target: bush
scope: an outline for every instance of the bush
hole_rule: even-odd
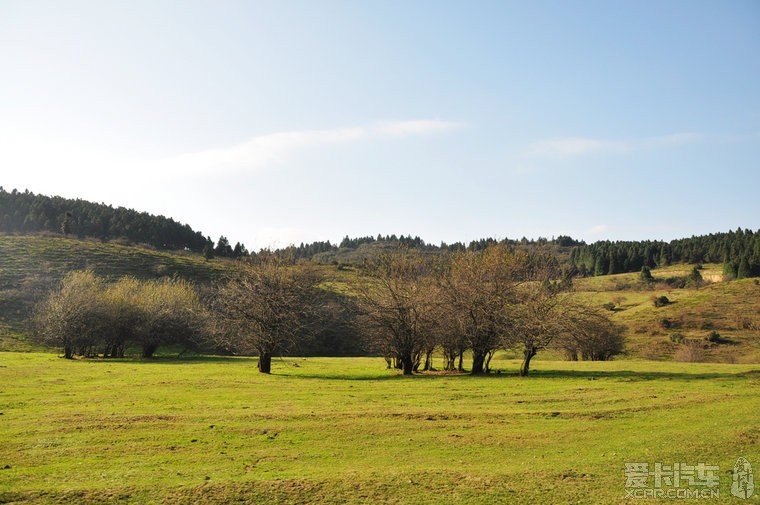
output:
[[[705,338],[706,342],[714,343],[718,344],[727,342],[727,340],[721,337],[720,333],[716,331],[711,331]]]
[[[674,360],[682,362],[704,362],[707,356],[702,344],[697,341],[691,340],[686,340],[676,351],[674,354]]]
[[[680,333],[675,333],[671,335],[670,336],[670,341],[674,343],[684,343],[685,339],[685,337]]]
[[[653,298],[653,302],[654,306],[659,308],[667,305],[671,303],[667,296],[666,296],[662,295],[664,296],[655,297]]]
[[[57,291],[52,292],[37,306],[33,323],[35,338],[43,344],[64,347],[64,357],[102,355],[106,357],[123,357],[126,348],[130,345],[141,345],[144,357],[150,357],[160,345],[177,344],[191,346],[200,331],[204,318],[204,312],[197,293],[187,282],[177,279],[167,279],[159,281],[139,281],[133,278],[125,277],[109,285],[90,271],[68,273]]]

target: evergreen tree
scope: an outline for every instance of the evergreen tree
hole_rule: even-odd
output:
[[[61,226],[61,232],[65,235],[67,235],[71,233],[71,226],[72,216],[73,218],[72,213],[67,211],[64,215],[63,220]]]
[[[640,279],[645,282],[650,282],[654,281],[650,268],[648,266],[644,265],[641,269],[640,275]]]
[[[214,258],[215,254],[214,253],[214,248],[212,242],[208,242],[204,245],[203,250],[203,254],[206,261],[209,261]]]
[[[737,275],[737,279],[741,279],[749,277],[752,275],[751,269],[748,257],[746,253],[741,259],[738,266]]]

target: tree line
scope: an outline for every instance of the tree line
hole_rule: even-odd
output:
[[[173,345],[258,356],[258,369],[269,374],[273,356],[288,354],[314,337],[328,338],[337,331],[352,332],[366,350],[386,357],[389,366],[397,367],[405,374],[431,369],[434,350],[442,351],[445,370],[464,370],[464,355],[471,356],[470,373],[489,373],[491,358],[498,349],[517,349],[524,355],[520,373],[527,376],[532,358],[541,350],[554,346],[571,359],[605,360],[623,351],[623,332],[599,309],[576,302],[569,295],[570,282],[557,276],[557,264],[548,257],[515,252],[495,244],[481,251],[463,251],[443,256],[424,255],[403,247],[366,263],[342,295],[337,293],[313,265],[287,261],[275,254],[258,254],[242,262],[234,272],[201,294],[189,284],[180,280],[140,281],[126,277],[109,283],[90,272],[73,272],[38,306],[34,320],[35,335],[42,343],[61,346],[67,359],[75,355],[121,357],[130,346],[139,346],[144,357],[151,357],[159,346]]]
[[[234,248],[230,246],[226,238],[222,236],[216,244],[208,237],[204,237],[202,233],[194,230],[188,225],[177,222],[172,219],[126,208],[94,203],[85,200],[35,194],[29,191],[20,192],[15,189],[9,192],[0,186],[0,231],[7,233],[31,234],[45,232],[99,239],[103,241],[125,239],[133,243],[144,244],[163,250],[188,250],[199,254],[210,248],[213,256],[228,257],[241,257],[249,254],[243,244],[238,243]]]
[[[725,277],[729,279],[760,276],[760,231],[744,230],[740,228],[735,231],[698,236],[665,242],[661,241],[601,241],[588,245],[577,246],[571,250],[568,261],[573,274],[583,276],[594,276],[641,271],[642,267],[653,268],[666,266],[677,263],[699,264],[704,263],[723,263]]]
[[[590,244],[562,235],[557,237],[519,240],[486,238],[463,243],[431,245],[417,236],[382,235],[353,238],[346,236],[339,244],[323,241],[290,246],[274,251],[280,255],[302,260],[324,259],[342,250],[356,250],[361,246],[405,247],[423,252],[444,254],[466,251],[481,251],[497,244],[519,250],[539,250],[552,253],[563,263],[570,275],[594,276],[641,271],[642,267],[655,268],[677,263],[723,263],[725,278],[760,277],[760,231],[739,230],[669,241],[600,241]],[[32,233],[47,232],[109,240],[125,239],[134,243],[145,244],[164,250],[186,250],[202,254],[209,260],[218,257],[241,259],[250,255],[244,244],[238,242],[233,246],[224,235],[216,242],[190,227],[165,217],[83,200],[49,196],[14,190],[9,192],[0,187],[0,231],[8,233]]]

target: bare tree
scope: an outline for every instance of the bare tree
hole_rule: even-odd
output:
[[[241,267],[232,278],[218,288],[211,302],[212,310],[212,330],[216,343],[235,352],[258,354],[258,370],[263,373],[270,373],[272,356],[287,352],[313,328],[316,309],[319,305],[322,291],[318,288],[319,278],[314,271],[306,267],[289,265],[272,255],[259,254],[255,260]]]
[[[365,266],[366,277],[356,286],[361,314],[362,328],[377,349],[389,359],[389,366],[394,358],[400,363],[403,374],[410,375],[419,364],[421,353],[428,347],[432,326],[430,319],[428,289],[430,278],[430,264],[422,256],[409,254],[402,250],[389,253],[385,253],[377,260]]]
[[[555,338],[563,334],[567,329],[565,318],[568,301],[567,293],[559,293],[544,283],[534,282],[529,285],[525,285],[521,290],[519,302],[514,304],[511,309],[513,317],[511,328],[505,340],[505,347],[518,349],[524,354],[519,374],[526,377],[529,373],[531,361],[538,351],[549,346]]]
[[[456,254],[451,260],[450,268],[444,270],[439,276],[439,286],[449,308],[456,329],[472,351],[472,375],[487,372],[490,359],[503,342],[511,327],[513,318],[511,311],[515,304],[518,286],[522,281],[527,260],[526,256],[512,252],[500,245],[493,245],[480,252],[468,251]],[[454,334],[449,334],[451,338],[448,353],[458,349],[461,357],[461,343]],[[450,365],[453,356],[448,356]]]
[[[625,327],[610,320],[610,318],[598,308],[589,305],[575,302],[565,313],[565,327],[562,333],[556,340],[553,345],[564,353],[568,359],[573,360],[581,359],[585,360],[600,361],[608,360],[623,351],[625,340]]]

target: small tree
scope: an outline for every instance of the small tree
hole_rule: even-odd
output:
[[[601,311],[593,307],[581,304],[575,304],[566,310],[564,319],[563,330],[553,344],[557,348],[563,351],[567,358],[571,360],[576,360],[580,359],[596,361],[605,361],[622,352],[624,348],[625,338],[624,339],[625,328],[621,325],[612,322],[608,316]]]
[[[67,211],[64,215],[61,225],[61,232],[65,235],[71,234],[71,224],[73,216],[71,212]]]
[[[645,265],[646,266],[642,266],[640,274],[640,279],[645,282],[649,283],[654,281],[654,279],[651,273],[651,271],[649,267]]]
[[[686,286],[693,287],[699,287],[703,285],[704,281],[700,271],[698,267],[694,266],[686,281]]]
[[[505,347],[519,349],[523,355],[523,361],[520,368],[520,375],[526,377],[529,373],[531,361],[538,351],[549,346],[553,340],[568,331],[568,307],[570,303],[566,293],[560,293],[543,283],[535,282],[521,290],[519,301],[511,306],[514,317],[510,331],[507,335],[504,343]]]
[[[59,289],[51,293],[36,307],[33,322],[34,334],[37,341],[46,345],[63,347],[65,358],[70,359],[77,355],[88,355],[93,353],[101,337],[107,330],[109,323],[101,300],[103,292],[103,282],[91,271],[79,271],[66,274]]]
[[[214,248],[212,243],[207,242],[204,246],[203,249],[203,254],[205,261],[209,261],[215,257],[215,253]]]

